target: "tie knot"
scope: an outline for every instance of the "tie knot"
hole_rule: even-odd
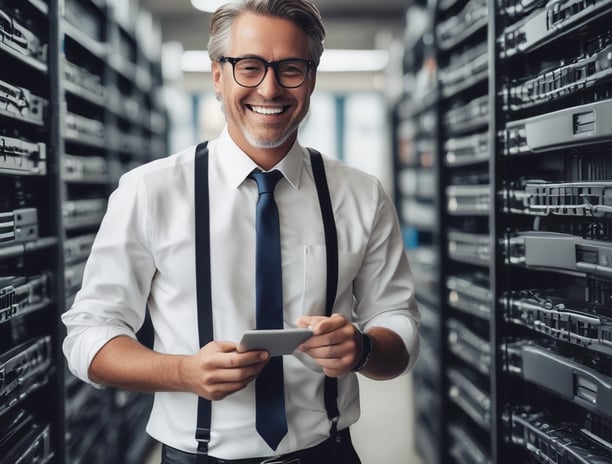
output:
[[[263,172],[259,170],[256,170],[251,173],[250,177],[254,179],[257,183],[258,189],[260,195],[266,193],[273,193],[276,185],[278,181],[282,178],[282,173],[277,170],[267,172]]]

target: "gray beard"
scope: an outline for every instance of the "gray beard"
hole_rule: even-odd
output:
[[[241,131],[246,139],[250,145],[256,148],[265,149],[276,148],[284,144],[288,139],[294,132],[294,130],[290,130],[285,133],[281,138],[274,140],[261,140],[257,139],[250,133],[246,127],[241,125],[240,127]],[[216,98],[221,104],[221,109],[227,120],[227,115],[226,110],[223,99],[220,94],[216,94]],[[299,123],[295,128],[296,131],[299,126]]]
[[[288,138],[292,135],[292,131],[289,131],[280,138],[273,140],[263,140],[255,138],[248,130],[246,127],[240,127],[247,141],[254,147],[263,149],[270,148],[276,148],[280,146],[286,142]]]

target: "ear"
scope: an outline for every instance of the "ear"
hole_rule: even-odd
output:
[[[211,65],[211,69],[214,88],[215,94],[219,95],[223,95],[223,67],[221,63],[217,62],[213,62]]]
[[[316,70],[313,72],[312,72],[308,79],[310,87],[309,94],[311,96],[315,89],[316,85]]]

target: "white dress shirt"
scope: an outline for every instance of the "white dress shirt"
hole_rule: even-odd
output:
[[[73,374],[88,383],[88,368],[97,351],[112,338],[122,335],[132,336],[142,326],[147,306],[155,329],[154,350],[171,354],[195,354],[199,349],[197,327],[194,230],[194,146],[176,154],[139,167],[124,175],[113,193],[85,269],[83,284],[72,308],[61,317],[68,330],[63,349]],[[363,329],[378,326],[386,327],[399,334],[411,355],[410,369],[418,354],[418,315],[411,276],[394,207],[375,178],[339,162],[324,158],[336,223],[339,252],[339,282],[334,311],[351,319]],[[237,342],[245,330],[255,328],[255,213],[258,194],[255,182],[246,177],[258,166],[233,143],[225,129],[219,139],[209,142],[210,227],[214,339]],[[300,315],[325,315],[326,270],[324,230],[308,151],[296,143],[276,167],[283,175],[274,192],[280,215],[285,327],[293,326]],[[323,376],[321,368],[307,355],[298,353],[283,357],[288,431],[275,453],[281,454],[313,446],[329,437],[329,425],[323,401]],[[246,388],[212,404],[210,455],[230,460],[275,454],[255,430],[254,381]],[[147,429],[153,438],[179,450],[194,453],[197,396],[191,393],[157,392]],[[348,427],[359,418],[358,378],[352,373],[339,379],[339,429]]]

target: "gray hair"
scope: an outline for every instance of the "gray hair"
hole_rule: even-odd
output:
[[[208,45],[208,53],[212,62],[218,61],[229,47],[231,29],[237,17],[246,12],[251,12],[258,15],[285,19],[291,21],[304,31],[308,37],[310,44],[311,55],[310,59],[318,66],[324,48],[323,43],[325,36],[325,31],[319,11],[315,5],[308,0],[246,0],[238,3],[229,3],[216,10],[211,17],[210,26],[210,33]]]

